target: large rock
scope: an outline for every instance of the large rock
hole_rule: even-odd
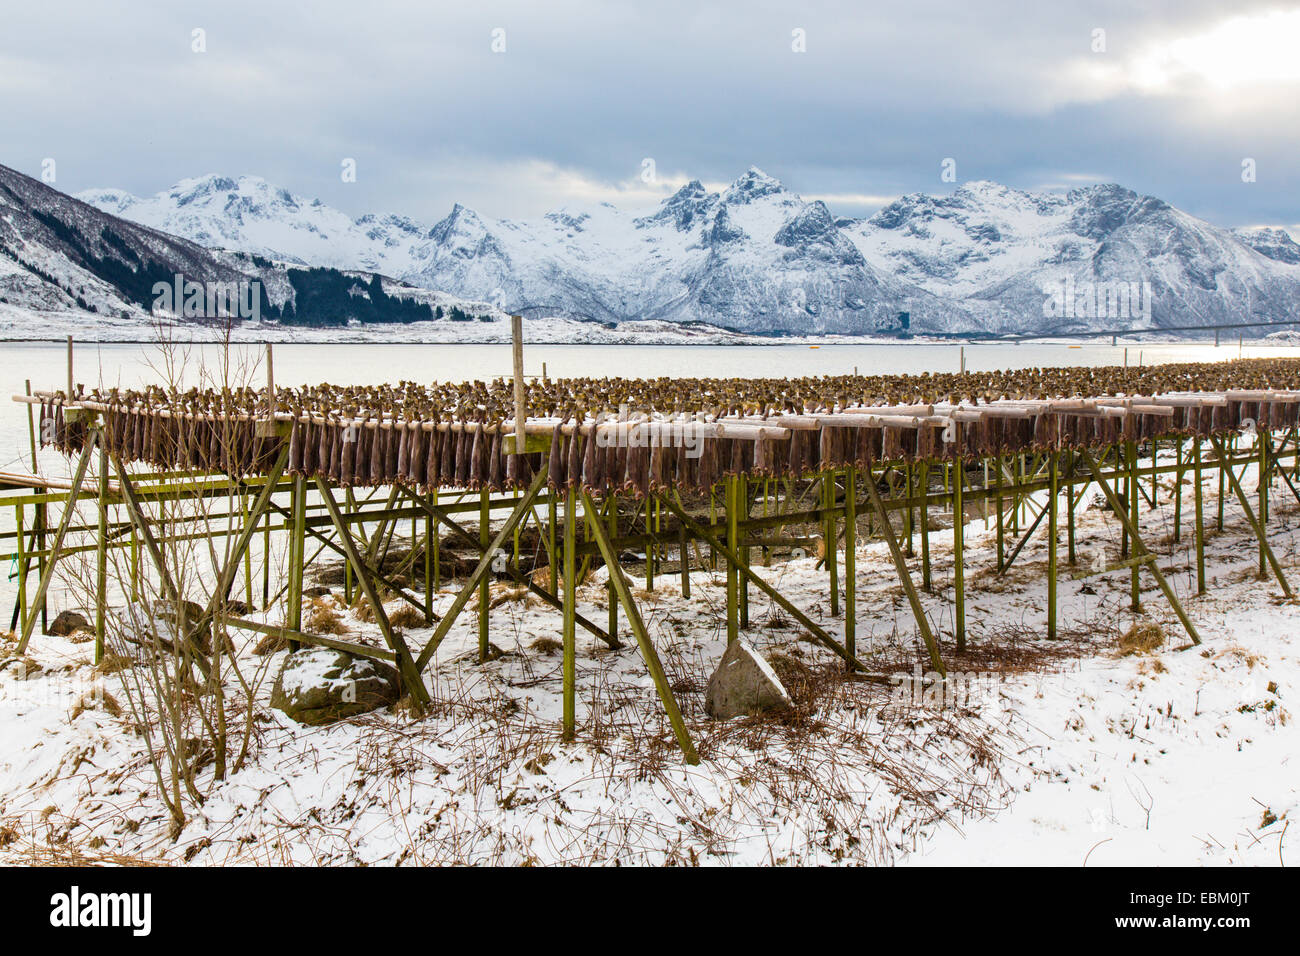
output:
[[[397,703],[399,693],[398,675],[395,669],[381,662],[328,648],[304,648],[289,654],[273,686],[270,704],[301,724],[324,725]]]
[[[177,623],[178,613],[172,602],[159,599],[151,601],[130,602],[117,613],[122,623],[122,636],[129,642],[145,648],[158,648],[171,652],[176,649]],[[203,617],[204,609],[194,601],[184,601],[185,623],[190,641],[205,653],[210,652],[210,622]]]
[[[771,711],[787,710],[793,705],[790,697],[770,665],[742,638],[730,644],[707,686],[705,704],[706,712],[716,720]]]
[[[48,633],[55,636],[67,636],[79,628],[86,628],[90,626],[88,620],[81,614],[75,611],[65,610],[58,614],[48,627]]]

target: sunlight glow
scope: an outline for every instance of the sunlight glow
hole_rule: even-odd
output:
[[[1280,11],[1263,15],[1228,19],[1202,34],[1175,39],[1148,50],[1131,65],[1131,81],[1147,92],[1161,92],[1188,81],[1199,81],[1221,90],[1264,84],[1300,82],[1300,11]]]

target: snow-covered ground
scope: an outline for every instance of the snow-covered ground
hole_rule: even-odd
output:
[[[713,722],[703,714],[703,686],[725,647],[723,575],[695,572],[690,602],[680,599],[677,575],[663,574],[637,598],[703,758],[699,767],[683,766],[630,634],[617,652],[578,630],[578,742],[561,743],[557,612],[503,590],[491,618],[492,643],[504,653],[484,666],[475,663],[476,620],[469,612],[454,627],[428,672],[435,711],[416,721],[401,706],[327,728],[301,728],[265,704],[283,653],[260,658],[240,644],[246,671],[262,668],[251,760],[221,783],[205,768],[197,782],[207,799],[171,841],[139,736],[92,691],[97,680],[125,708],[117,677],[96,675],[88,644],[40,636],[29,651],[40,672],[0,670],[0,842],[11,859],[141,858],[208,863],[618,862],[623,863],[1278,864],[1288,860],[1287,830],[1300,798],[1293,757],[1300,743],[1289,706],[1300,680],[1294,642],[1300,607],[1280,600],[1276,581],[1257,578],[1258,550],[1235,500],[1227,501],[1225,532],[1213,534],[1217,484],[1205,480],[1209,594],[1195,598],[1190,475],[1183,487],[1183,539],[1173,544],[1172,481],[1164,479],[1157,510],[1142,509],[1143,532],[1205,642],[1193,648],[1149,576],[1142,579],[1143,621],[1163,627],[1164,644],[1148,653],[1118,656],[1118,637],[1131,626],[1128,571],[1091,572],[1118,555],[1119,529],[1093,493],[1079,504],[1077,570],[1066,567],[1062,521],[1061,640],[1045,641],[1045,549],[1041,531],[1002,578],[992,569],[993,534],[977,511],[967,529],[968,652],[953,648],[951,531],[932,532],[935,594],[923,596],[951,672],[966,674],[959,697],[911,692],[909,683],[846,680],[834,657],[803,640],[788,618],[753,591],[748,639],[771,660],[797,703],[793,717]],[[885,675],[907,675],[921,659],[907,606],[882,543],[859,548],[857,580],[859,654]],[[775,564],[763,574],[831,633],[843,634],[843,620],[830,617],[828,580],[810,558]],[[1271,495],[1270,541],[1291,581],[1297,583],[1300,508],[1280,481]],[[605,621],[604,579],[598,573],[579,588],[580,613]],[[353,640],[378,641],[374,627],[339,609]],[[419,646],[429,631],[408,626],[407,639]],[[444,611],[455,592],[443,589],[434,610]]]

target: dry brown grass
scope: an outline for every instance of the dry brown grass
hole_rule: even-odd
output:
[[[95,693],[83,695],[72,711],[69,719],[74,720],[87,711],[103,711],[115,717],[121,716],[122,712],[121,705],[114,696],[106,691],[100,691]]]
[[[268,656],[289,648],[289,642],[282,634],[267,634],[260,639],[253,649],[253,654],[260,656]]]
[[[375,619],[374,611],[367,597],[361,596],[354,603],[351,608],[351,612],[354,618],[364,623],[372,623]]]
[[[1159,649],[1165,642],[1165,636],[1163,628],[1158,624],[1150,622],[1140,622],[1132,625],[1121,635],[1118,642],[1117,651],[1118,656],[1142,655],[1151,653]]]
[[[96,668],[101,673],[107,675],[129,669],[134,665],[134,661],[129,657],[114,652],[110,650],[106,650]]]
[[[327,635],[342,635],[348,633],[348,629],[344,624],[340,615],[331,604],[314,604],[306,619],[306,628],[309,632]]]
[[[551,655],[561,652],[563,649],[563,643],[559,640],[548,637],[539,637],[529,645],[530,649],[542,654]]]
[[[490,596],[489,609],[494,609],[504,604],[523,600],[530,594],[529,589],[525,586],[514,587],[501,584],[493,584],[490,588]]]
[[[405,629],[412,628],[421,628],[426,626],[425,616],[414,607],[408,604],[403,604],[388,615],[390,623],[393,627]]]

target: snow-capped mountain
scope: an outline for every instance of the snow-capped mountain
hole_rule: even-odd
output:
[[[956,332],[974,327],[962,309],[871,267],[834,222],[824,203],[807,203],[755,167],[718,194],[693,181],[652,210],[623,211],[609,204],[562,208],[535,220],[492,220],[458,204],[443,220],[425,228],[396,215],[355,219],[251,177],[234,180],[213,176],[186,181],[147,200],[112,190],[85,191],[79,197],[104,210],[212,245],[302,263],[376,270],[421,287],[492,302],[532,316],[560,314],[609,322],[648,320],[701,321],[747,332],[858,333],[897,329],[899,312],[909,312],[913,328]]]
[[[822,202],[807,202],[753,166],[726,189],[715,193],[694,180],[652,209],[622,210],[609,204],[561,208],[535,220],[492,219],[460,205],[430,227],[399,216],[355,218],[252,177],[192,179],[145,200],[112,189],[79,194],[100,209],[212,246],[305,264],[377,271],[422,288],[490,302],[530,316],[565,315],[614,323],[635,320],[702,321],[747,333],[896,332],[903,312],[916,332],[1000,331],[1046,333],[1091,329],[1202,326],[1293,318],[1300,308],[1300,247],[1281,229],[1226,231],[1153,198],[1111,184],[1058,193],[1031,193],[988,182],[968,182],[946,196],[906,195],[866,220],[836,220]]]
[[[1190,216],[1162,201],[1115,185],[1091,186],[1060,194],[1035,194],[988,182],[962,184],[949,196],[908,195],[846,229],[869,262],[879,270],[892,272],[934,294],[960,302],[990,328],[1014,330],[1200,326],[1284,319],[1295,316],[1300,305],[1300,269],[1288,254],[1300,250],[1281,229],[1241,236]],[[1043,313],[1047,290],[1068,288],[1078,294],[1091,289],[1098,304],[1053,317]],[[1105,314],[1105,294],[1122,286],[1141,297],[1128,318]]]
[[[504,314],[485,303],[471,303],[445,293],[413,287],[368,271],[310,267],[276,262],[255,253],[212,248],[105,212],[13,170],[0,165],[0,335],[26,337],[53,323],[94,328],[109,338],[132,329],[136,334],[157,318],[220,326],[223,318],[262,319],[285,326],[492,321],[504,320]],[[241,299],[224,298],[219,312],[213,307],[224,288]]]

